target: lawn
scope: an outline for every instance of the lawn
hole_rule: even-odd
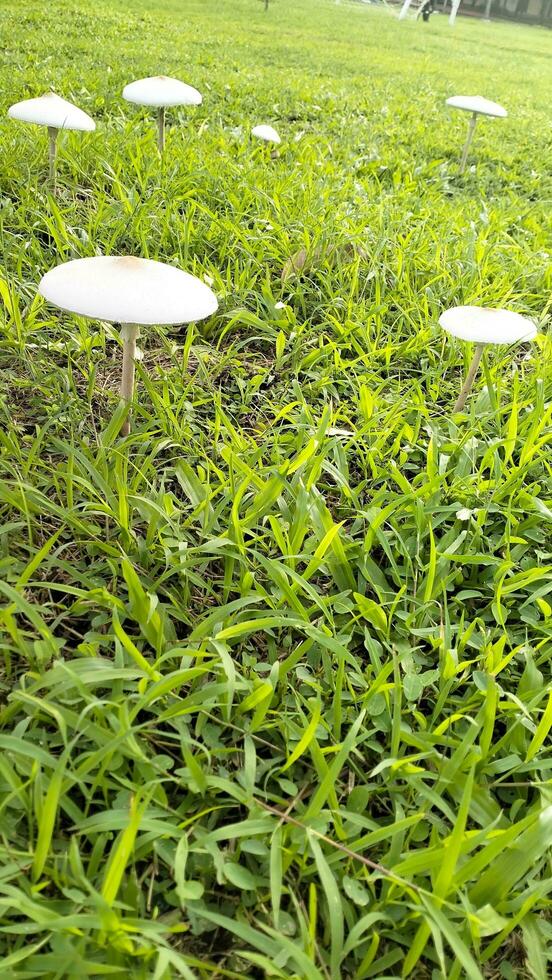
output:
[[[266,14],[260,0],[2,1],[0,24],[0,952],[2,979],[82,977],[323,980],[492,978],[546,980],[552,968],[552,467],[552,341],[550,31],[435,17],[426,25],[359,4],[273,0]],[[59,312],[36,294],[40,277],[59,262],[96,254],[133,254],[169,262],[213,283],[220,310],[201,325],[143,331],[131,435],[120,437],[118,329]],[[461,303],[509,307],[534,319],[540,331],[531,345],[489,348],[464,413],[452,411],[472,351],[439,330],[440,312]],[[97,119],[96,134],[65,133],[60,141],[57,194],[48,181],[47,133],[6,118],[8,105],[53,88]],[[154,116],[120,98],[126,82],[159,72],[180,77],[204,93],[202,107],[168,112],[166,155],[158,156]],[[467,118],[443,103],[455,93],[484,95],[507,106],[509,118],[479,123],[465,175],[457,173]],[[250,128],[266,121],[283,136],[278,156],[251,140]]]

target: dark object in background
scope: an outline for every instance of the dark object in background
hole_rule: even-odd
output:
[[[420,8],[419,13],[422,17],[424,22],[428,22],[431,14],[435,11],[436,7],[435,0],[426,0]]]

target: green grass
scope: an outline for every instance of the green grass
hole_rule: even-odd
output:
[[[21,4],[2,4],[0,163],[0,950],[2,977],[275,978],[306,980],[493,977],[547,979],[552,961],[552,715],[551,352],[550,32],[499,24],[398,23],[387,12],[354,5],[274,0],[267,15],[257,0]],[[120,440],[117,392],[120,352],[116,329],[56,312],[36,295],[42,272],[71,257],[124,252],[161,259],[213,280],[220,312],[198,327],[146,332],[131,434]],[[464,416],[450,416],[470,352],[438,331],[438,313],[454,303],[506,305],[535,318],[541,331],[533,345],[489,351]],[[46,134],[4,118],[8,104],[51,87],[96,116],[98,133],[61,140],[57,197],[48,189]],[[159,72],[178,75],[205,93],[201,109],[171,112],[164,166],[157,157],[154,119],[119,98],[126,81]],[[481,93],[508,106],[509,120],[480,123],[465,177],[456,170],[467,119],[443,106],[447,95]],[[249,140],[249,127],[264,120],[279,128],[284,144],[274,160]]]

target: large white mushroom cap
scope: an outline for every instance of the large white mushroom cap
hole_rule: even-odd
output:
[[[44,275],[39,285],[39,292],[51,303],[65,310],[90,318],[117,323],[128,323],[144,325],[161,324],[178,324],[201,320],[215,312],[218,305],[215,295],[204,282],[178,268],[155,261],[134,257],[101,256],[75,260],[59,265]]]
[[[68,129],[84,131],[94,131],[96,126],[94,121],[86,112],[52,92],[40,97],[22,101],[11,106],[8,110],[8,117],[30,123],[42,125],[57,129]]]
[[[480,344],[511,344],[521,341],[530,340],[536,336],[537,331],[533,321],[515,312],[509,310],[472,306],[459,306],[445,311],[439,318],[440,325],[448,333],[462,340],[474,342]]]
[[[507,109],[498,104],[480,96],[464,96],[460,95],[451,97],[446,100],[446,104],[459,109],[473,113],[477,113],[495,117],[507,118]]]
[[[202,96],[199,91],[177,79],[165,76],[154,76],[134,81],[123,88],[123,98],[132,103],[160,108],[181,105],[200,105],[202,101]]]
[[[282,143],[280,137],[276,130],[271,125],[257,125],[252,130],[252,135],[267,142],[272,142],[278,144]]]

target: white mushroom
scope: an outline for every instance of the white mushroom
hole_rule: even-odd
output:
[[[537,331],[533,321],[513,311],[473,306],[458,306],[445,311],[439,318],[440,325],[449,334],[462,340],[475,343],[475,351],[463,386],[452,411],[458,412],[463,409],[474,380],[485,344],[511,344],[532,339],[536,336]]]
[[[472,113],[469,123],[467,138],[463,149],[460,166],[460,173],[464,172],[470,147],[474,134],[478,115],[485,115],[490,117],[501,118],[507,117],[507,110],[500,105],[480,96],[454,96],[446,99],[446,104],[458,109]]]
[[[62,309],[86,317],[120,324],[123,343],[123,357],[120,393],[124,402],[130,402],[133,396],[137,338],[140,325],[189,323],[203,319],[215,312],[218,305],[214,294],[204,282],[177,268],[155,261],[129,256],[102,256],[75,260],[59,265],[44,275],[39,285],[39,291],[45,299]],[[120,433],[126,435],[131,430],[128,415]]]
[[[49,171],[51,179],[55,178],[56,141],[59,129],[68,129],[84,131],[94,131],[96,127],[94,120],[82,110],[76,106],[52,92],[40,97],[22,101],[11,106],[8,110],[8,117],[29,123],[48,126],[49,139]]]
[[[271,126],[262,124],[254,127],[251,131],[252,135],[266,142],[280,144],[281,142],[281,138],[275,129]]]
[[[138,80],[126,85],[123,91],[123,98],[131,103],[158,108],[158,145],[160,153],[163,153],[165,138],[165,108],[180,105],[191,105],[196,106],[202,104],[202,96],[199,91],[177,79],[160,75]]]

